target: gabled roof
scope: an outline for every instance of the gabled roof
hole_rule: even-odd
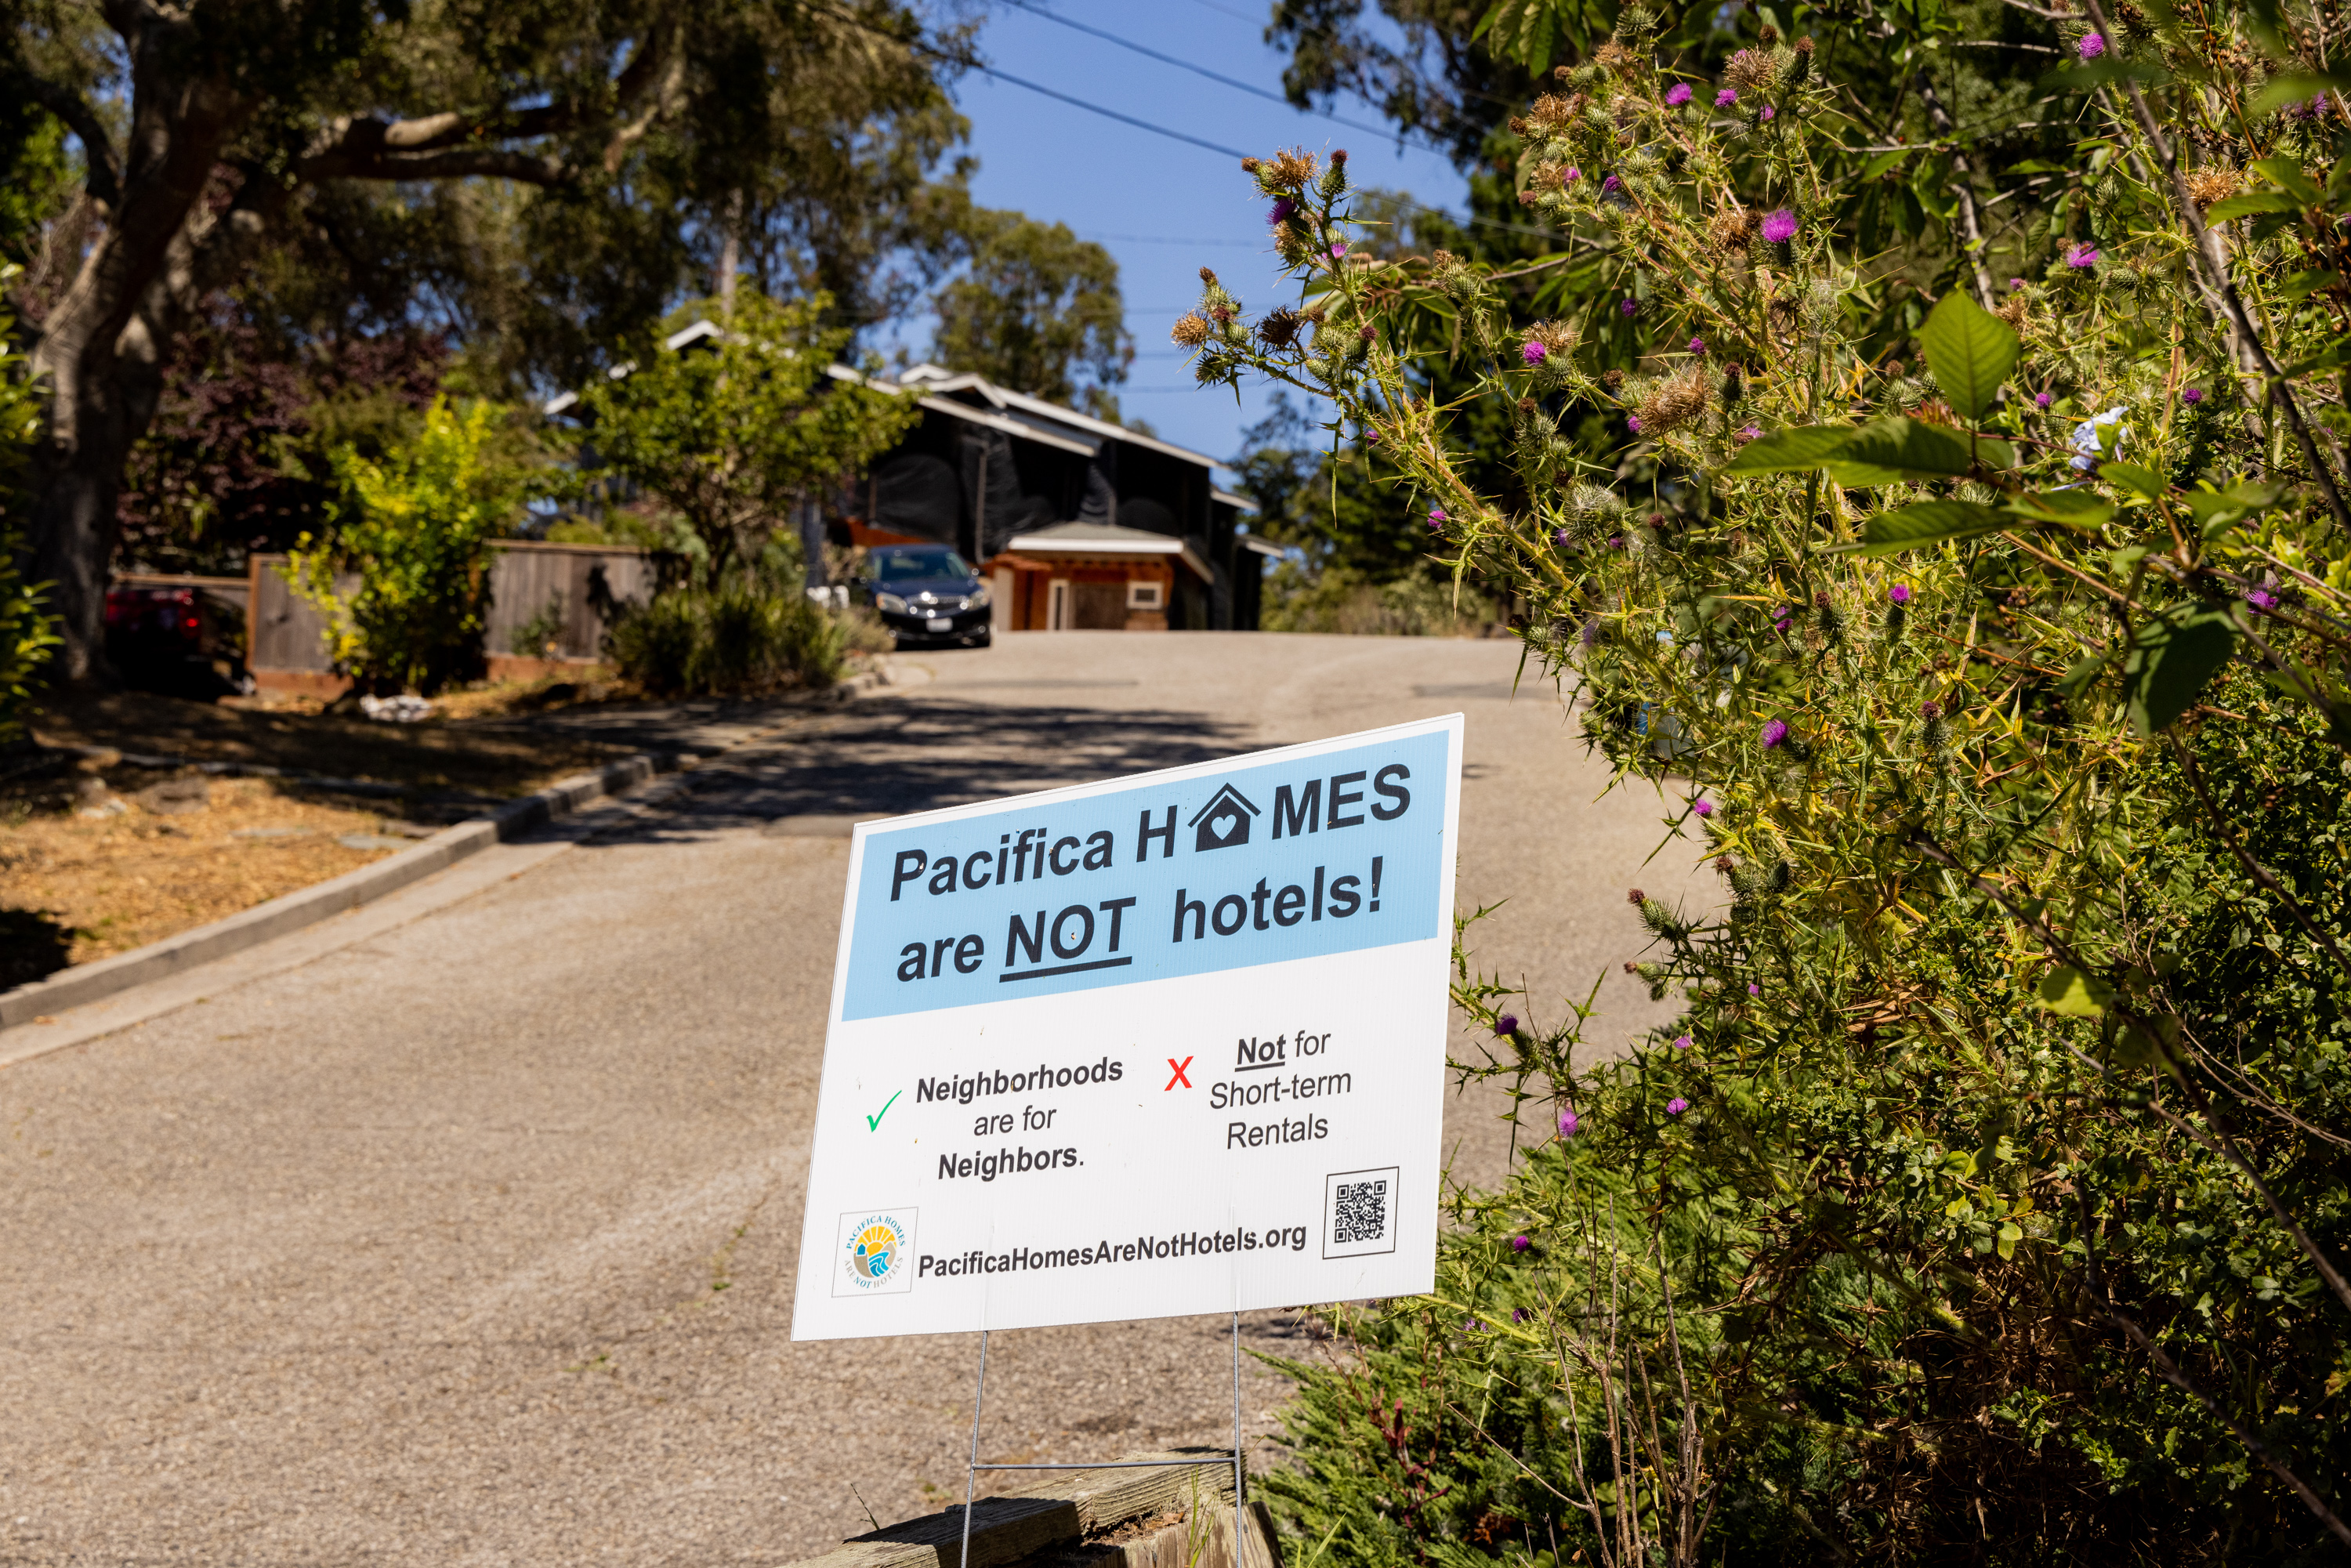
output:
[[[1229,798],[1230,801],[1248,810],[1251,816],[1264,814],[1231,784],[1226,782],[1187,822],[1186,826],[1196,826],[1215,809]]]
[[[1071,521],[1024,533],[1007,540],[1004,550],[1050,556],[1087,555],[1156,555],[1178,557],[1202,581],[1214,581],[1213,571],[1187,541],[1177,538],[1113,524]]]

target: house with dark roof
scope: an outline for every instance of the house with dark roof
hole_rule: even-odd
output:
[[[799,520],[812,591],[827,588],[821,546],[927,542],[952,545],[994,580],[998,630],[1253,630],[1258,627],[1264,562],[1281,551],[1249,534],[1244,520],[1256,507],[1213,483],[1217,459],[1056,403],[1005,389],[981,377],[924,363],[889,379],[866,377],[839,363],[828,368],[831,377],[918,399],[922,419],[865,473],[804,511]],[[664,340],[665,351],[690,352],[719,337],[720,327],[701,319]],[[569,392],[544,405],[550,418],[570,414],[580,399]],[[622,363],[605,373],[624,377],[633,366]]]

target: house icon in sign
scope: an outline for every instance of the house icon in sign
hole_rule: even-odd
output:
[[[1243,845],[1249,841],[1252,817],[1260,814],[1259,810],[1230,785],[1225,783],[1187,823],[1196,828],[1195,852],[1203,852]]]

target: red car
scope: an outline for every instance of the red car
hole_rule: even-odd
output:
[[[243,610],[204,587],[116,582],[108,589],[105,615],[108,657],[126,683],[135,687],[183,695],[220,695],[251,689],[244,666]]]

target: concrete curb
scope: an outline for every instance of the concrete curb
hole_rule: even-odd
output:
[[[601,799],[624,791],[700,757],[698,753],[640,753],[563,780],[481,817],[458,824],[381,861],[130,952],[73,967],[0,994],[0,1030],[27,1024],[240,952],[389,895],[498,843],[513,839]],[[887,670],[874,670],[841,680],[825,696],[844,703],[891,682]]]

